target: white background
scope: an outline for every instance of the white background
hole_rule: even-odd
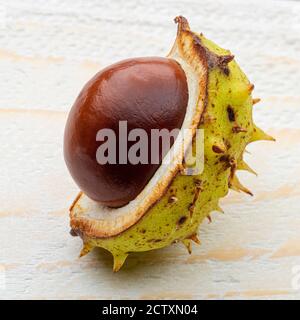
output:
[[[0,298],[76,298],[80,299],[153,298],[255,298],[300,298],[300,279],[293,273],[300,264],[300,14],[300,1],[189,0],[185,1],[104,1],[64,0],[34,1],[0,0],[0,253],[1,275]],[[206,36],[234,53],[238,62],[255,85],[254,96],[262,98],[262,102],[255,107],[254,118],[257,124],[276,137],[277,143],[261,142],[249,147],[248,162],[259,173],[258,177],[241,174],[241,179],[255,194],[254,198],[232,192],[222,203],[226,215],[212,213],[213,223],[204,223],[200,229],[201,247],[194,246],[191,257],[179,244],[162,250],[131,255],[120,273],[112,274],[112,259],[108,253],[98,250],[79,260],[80,239],[69,236],[68,208],[78,190],[65,168],[62,153],[62,136],[67,113],[83,84],[102,67],[124,58],[139,56],[165,55],[173,42],[177,30],[172,18],[179,14],[185,15],[195,31],[203,32]]]

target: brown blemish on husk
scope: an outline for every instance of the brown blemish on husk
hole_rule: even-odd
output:
[[[212,148],[213,152],[217,153],[218,154],[225,153],[226,151],[222,146],[218,145],[213,145]]]
[[[235,113],[233,108],[229,105],[227,108],[227,110],[228,118],[230,122],[234,122],[235,120]]]
[[[230,158],[229,155],[223,155],[218,159],[222,162],[227,162],[228,163]]]
[[[234,127],[233,125],[232,132],[235,133],[247,132],[247,129],[241,127],[237,125],[235,125]]]
[[[202,180],[198,179],[194,179],[194,181],[195,187],[201,189],[202,187]]]
[[[201,188],[197,187],[196,186],[193,199],[192,204],[191,202],[188,208],[190,215],[191,216],[192,216],[195,208],[195,205],[197,201],[201,191]]]
[[[187,218],[187,216],[183,216],[178,220],[177,225],[180,226],[186,222]]]
[[[230,71],[228,67],[229,62],[230,62],[234,59],[234,55],[226,55],[224,56],[218,56],[218,60],[217,64],[219,68],[223,71],[224,74],[228,76],[230,72]]]

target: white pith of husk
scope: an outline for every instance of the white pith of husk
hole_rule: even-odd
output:
[[[92,200],[82,193],[75,201],[70,211],[71,217],[71,224],[73,228],[79,227],[81,229],[85,227],[84,233],[99,237],[107,237],[117,235],[136,223],[148,210],[155,202],[161,198],[176,174],[182,167],[183,158],[192,141],[194,135],[199,123],[204,107],[204,99],[199,99],[199,97],[204,97],[205,93],[201,91],[201,83],[205,82],[205,67],[197,65],[197,71],[187,61],[183,55],[182,46],[190,44],[190,39],[185,40],[178,35],[175,43],[168,57],[175,60],[180,64],[186,75],[189,95],[185,117],[179,134],[173,145],[164,158],[173,159],[168,161],[168,165],[164,164],[161,165],[139,195],[133,200],[125,206],[118,208],[111,208],[100,204]]]

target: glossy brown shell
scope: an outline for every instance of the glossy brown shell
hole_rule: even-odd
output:
[[[170,151],[160,149],[159,154],[155,155],[159,161],[155,164],[151,164],[151,144],[150,137],[152,129],[166,129],[170,131],[174,129],[180,129],[184,118],[188,101],[188,88],[185,73],[176,61],[168,58],[149,57],[143,58],[128,59],[112,65],[99,72],[85,86],[75,102],[69,115],[65,130],[64,145],[64,154],[66,163],[73,178],[83,192],[92,199],[105,205],[113,207],[120,207],[132,200],[140,193],[160,165],[163,155]],[[131,164],[133,163],[120,164],[118,152],[120,145],[125,145],[124,140],[119,139],[119,121],[127,121],[127,131],[129,132],[133,129],[144,129],[148,137],[148,163]],[[102,129],[111,129],[116,135],[117,164],[98,164],[96,157],[97,148],[104,142],[96,141],[97,132]],[[136,141],[127,143],[127,152]]]

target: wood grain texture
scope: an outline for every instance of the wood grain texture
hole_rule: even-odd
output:
[[[5,269],[6,284],[0,287],[0,298],[30,298],[115,299],[119,298],[142,299],[176,298],[187,299],[278,299],[300,299],[300,288],[295,288],[295,267],[300,264],[300,2],[296,1],[207,1],[173,1],[137,1],[116,1],[50,0],[46,2],[9,0],[0,2],[0,85],[2,89],[0,99],[0,260],[1,270]],[[201,247],[194,246],[192,255],[188,255],[183,247],[176,245],[157,251],[131,255],[122,270],[116,274],[112,274],[112,257],[106,252],[98,250],[81,259],[77,259],[82,241],[69,235],[68,207],[78,190],[67,172],[62,155],[62,136],[67,113],[83,84],[101,67],[119,59],[135,56],[165,55],[176,33],[172,18],[179,14],[187,15],[193,28],[200,31],[221,45],[232,50],[240,64],[255,84],[255,92],[263,101],[255,107],[254,118],[258,124],[276,137],[277,143],[262,142],[251,145],[246,157],[250,165],[259,173],[258,177],[244,173],[240,173],[241,181],[255,193],[254,197],[232,192],[221,202],[226,214],[212,213],[212,223],[205,222],[200,229]]]

